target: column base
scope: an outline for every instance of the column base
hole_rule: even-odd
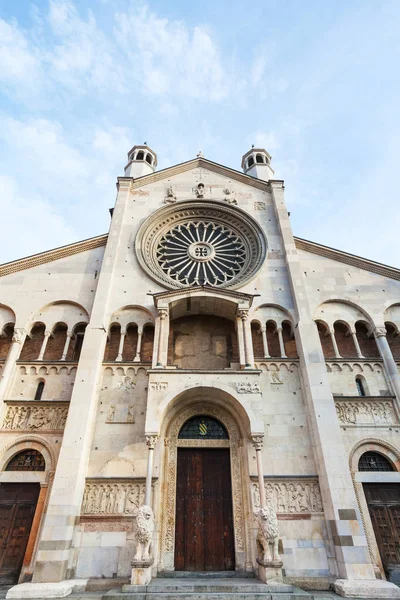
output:
[[[334,588],[336,593],[343,597],[370,598],[400,598],[400,588],[394,584],[387,581],[372,579],[357,580],[345,579],[337,579],[334,584]]]
[[[258,576],[261,581],[267,584],[282,584],[283,580],[282,572],[282,568],[283,564],[282,561],[270,561],[266,563],[258,565]]]
[[[31,599],[62,598],[69,596],[72,592],[77,593],[84,591],[88,580],[64,580],[59,582],[45,583],[25,583],[17,585],[9,589],[6,595],[7,600]]]
[[[130,585],[123,585],[123,592],[135,591],[135,586],[145,586],[149,584],[152,578],[152,566],[155,559],[150,559],[147,561],[132,561],[131,564],[132,568],[131,573],[131,581]]]

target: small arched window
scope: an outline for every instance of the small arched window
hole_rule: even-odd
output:
[[[370,451],[365,453],[359,458],[358,471],[395,471],[392,465],[386,457],[381,454],[377,452]]]
[[[262,163],[264,162],[263,157],[261,154],[257,154],[256,157],[256,162],[258,163]]]
[[[45,384],[45,382],[44,381],[40,381],[38,384],[35,395],[34,400],[38,401],[41,400]]]
[[[188,420],[182,427],[179,433],[179,439],[229,439],[228,433],[225,427],[220,422],[213,418],[208,416],[197,416]]]
[[[140,151],[137,153],[136,160],[144,160],[144,153],[143,151]]]
[[[149,154],[147,154],[146,157],[146,162],[148,162],[151,166],[152,164],[152,156]]]
[[[254,165],[254,159],[253,157],[249,157],[248,162],[248,167],[252,167],[250,166]]]
[[[357,377],[356,379],[356,383],[358,394],[358,395],[363,397],[366,396],[365,387],[363,382],[360,377]]]
[[[16,454],[8,463],[5,469],[7,471],[45,471],[45,462],[44,458],[40,452],[33,449],[24,450]]]

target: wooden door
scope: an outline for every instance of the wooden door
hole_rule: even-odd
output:
[[[16,583],[18,579],[27,545],[38,498],[40,490],[39,484],[23,484],[1,483],[0,486],[0,583]]]
[[[233,517],[229,449],[188,449],[178,448],[176,506],[175,561],[175,569],[179,571],[216,571],[231,570],[235,569],[233,526]]]
[[[364,489],[373,526],[382,562],[386,572],[390,579],[392,572],[397,571],[400,567],[400,484],[387,484],[375,483],[373,484],[364,484]]]

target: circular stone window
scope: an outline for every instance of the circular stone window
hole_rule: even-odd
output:
[[[149,217],[140,228],[136,240],[136,252],[142,267],[157,281],[170,288],[177,288],[208,285],[233,288],[242,286],[254,276],[264,260],[266,249],[266,242],[262,230],[255,220],[239,209],[209,201],[198,202],[188,201],[162,208]]]

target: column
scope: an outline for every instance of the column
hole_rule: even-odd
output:
[[[138,330],[138,337],[137,342],[136,355],[134,359],[134,362],[140,362],[141,358],[141,347],[143,331],[143,327],[139,325]]]
[[[264,483],[264,476],[262,458],[263,438],[265,437],[262,435],[252,435],[251,440],[256,452],[257,470],[259,487],[260,501],[260,508],[266,508],[266,499]]]
[[[165,367],[167,363],[168,351],[168,339],[167,328],[169,324],[169,320],[168,317],[169,313],[168,308],[158,308],[159,330],[158,352],[157,359],[157,367],[161,368]]]
[[[282,332],[282,327],[277,327],[278,336],[280,349],[281,357],[282,358],[287,358],[286,353],[285,355],[285,350]]]
[[[4,399],[6,399],[7,388],[8,388],[14,368],[15,363],[18,359],[26,337],[26,331],[22,328],[14,328],[14,331],[11,345],[3,366],[0,381],[0,414]]]
[[[63,351],[61,359],[63,361],[67,360],[66,359],[69,348],[70,342],[73,335],[73,332],[71,331],[67,331],[67,335]]]
[[[238,316],[236,320],[237,336],[238,346],[239,360],[240,366],[241,368],[245,366],[245,357],[244,344],[243,327],[241,318]]]
[[[154,456],[154,449],[157,442],[158,436],[157,434],[152,434],[150,435],[146,435],[146,443],[149,449],[148,453],[147,472],[146,478],[145,497],[144,504],[151,507],[152,497],[152,479]]]
[[[400,402],[400,378],[395,360],[394,360],[386,335],[386,327],[376,327],[373,331],[380,354],[383,360],[388,380],[397,399],[398,407]]]
[[[339,359],[342,358],[339,352],[335,336],[334,328],[328,330],[331,337],[332,344],[334,349],[335,357]]]
[[[242,322],[243,336],[244,349],[245,369],[254,369],[254,358],[252,345],[251,332],[250,324],[248,319],[249,309],[239,309],[239,316]]]
[[[118,353],[116,360],[116,361],[121,362],[123,361],[123,350],[126,331],[125,329],[121,328],[120,335],[120,340],[119,344]]]
[[[359,345],[358,339],[355,330],[350,330],[350,332],[352,336],[356,351],[358,357],[360,358],[364,358],[363,353],[362,355],[361,349]]]
[[[37,359],[39,361],[43,360],[43,358],[46,348],[48,341],[51,335],[51,332],[49,331],[45,331],[44,339],[43,340],[39,355]]]
[[[261,327],[262,340],[263,342],[264,358],[270,358],[268,344],[266,332],[266,327],[264,326]]]

